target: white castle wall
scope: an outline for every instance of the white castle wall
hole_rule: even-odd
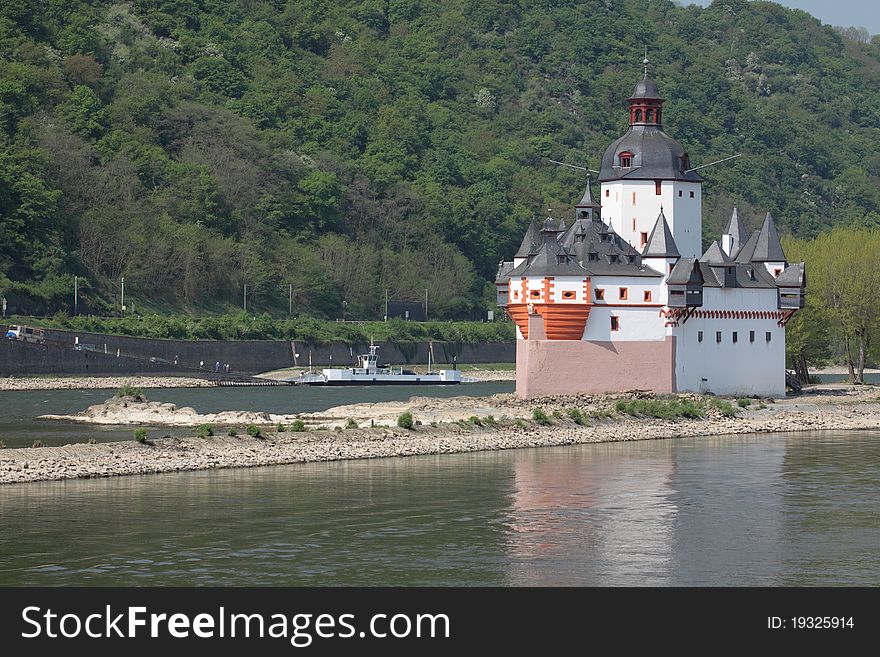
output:
[[[698,257],[702,254],[701,197],[701,183],[663,180],[661,184],[661,194],[657,196],[654,180],[627,180],[601,183],[601,195],[602,219],[611,225],[615,232],[626,240],[637,250],[642,251],[641,232],[650,233],[660,212],[661,204],[681,256],[686,257]]]
[[[753,395],[779,397],[785,396],[785,329],[779,326],[777,319],[715,319],[692,317],[685,323],[670,329],[670,334],[676,336],[675,374],[677,391],[708,392],[723,395],[746,396]],[[777,312],[776,289],[723,289],[706,287],[704,291],[704,306],[699,310],[754,311]],[[731,336],[734,331],[738,333],[738,342],[734,343]],[[749,340],[749,331],[755,331],[755,342]],[[716,331],[721,331],[721,343],[716,342]],[[698,341],[698,331],[703,331],[703,342]],[[765,332],[772,334],[770,342],[766,341]]]
[[[658,316],[662,302],[657,300],[665,288],[662,278],[594,276],[591,282],[593,298],[593,304],[583,337],[584,340],[599,341],[663,341],[667,337],[663,319]],[[611,316],[618,316],[619,331],[611,331]],[[605,289],[604,301],[597,301],[594,294],[597,289]],[[621,287],[628,288],[628,300],[621,300],[618,295]],[[652,301],[644,302],[644,291],[652,291]]]

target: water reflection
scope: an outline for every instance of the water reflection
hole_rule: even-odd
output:
[[[620,585],[638,578],[643,585],[661,584],[670,574],[674,533],[673,523],[678,512],[673,497],[672,478],[674,466],[671,443],[665,449],[647,454],[640,444],[623,445],[602,445],[524,452],[513,464],[515,489],[511,504],[509,544],[510,563],[508,577],[509,584],[538,585],[563,585],[593,583]]]
[[[875,432],[822,432],[611,444],[145,476],[0,487],[0,584],[329,585],[798,585],[880,584],[880,527],[879,434]]]

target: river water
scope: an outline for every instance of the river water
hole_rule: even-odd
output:
[[[282,466],[4,486],[0,492],[0,585],[673,585],[880,585],[880,477],[880,432],[817,432],[668,440]]]
[[[174,403],[179,407],[191,406],[201,413],[212,413],[227,410],[257,411],[281,414],[321,411],[334,406],[354,403],[405,400],[414,395],[438,397],[490,395],[514,390],[514,381],[473,383],[450,386],[380,386],[324,387],[300,386],[179,388],[145,389],[148,400]],[[72,414],[104,401],[115,393],[111,390],[84,390],[0,391],[0,439],[9,447],[30,447],[37,439],[50,446],[94,440],[101,442],[132,439],[133,427],[88,425],[35,419],[42,414],[63,415]],[[162,428],[157,433],[179,436],[192,435],[194,430]]]

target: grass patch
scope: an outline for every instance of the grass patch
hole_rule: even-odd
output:
[[[246,434],[252,437],[259,439],[263,437],[261,430],[257,425],[253,424],[249,424],[246,428]]]
[[[735,407],[727,400],[713,397],[709,401],[709,406],[716,409],[725,417],[734,417],[739,410]]]
[[[202,439],[206,439],[210,437],[214,436],[213,426],[209,424],[203,424],[198,427],[197,433],[197,437]]]
[[[586,419],[581,411],[577,408],[570,408],[567,412],[568,417],[577,425],[586,425]]]
[[[143,391],[140,387],[128,385],[124,385],[118,389],[116,393],[117,398],[131,397],[141,399],[145,398],[144,397]]]
[[[359,428],[357,421],[356,421],[352,418],[348,418],[346,422],[345,427],[347,429],[355,429]]]
[[[517,427],[521,429],[525,429],[527,426],[526,422],[521,418],[517,418],[514,423]]]
[[[533,421],[542,426],[546,426],[552,424],[546,413],[541,408],[537,408],[533,410],[532,417]]]
[[[227,432],[228,437],[237,437],[238,435],[236,428],[230,427]]]
[[[751,400],[747,398],[741,398],[737,400],[737,403],[740,408],[746,408],[751,405]]]
[[[407,411],[403,413],[398,417],[397,422],[398,427],[411,430],[414,426],[414,421],[413,417],[411,413]]]
[[[290,425],[290,430],[293,432],[302,432],[306,431],[306,426],[303,420],[299,419],[295,419]]]
[[[473,415],[468,418],[467,422],[475,426],[479,427],[483,426],[483,422],[478,416],[474,415]]]
[[[134,440],[140,444],[148,445],[147,434],[147,430],[143,428],[139,428],[133,431],[133,436]]]
[[[494,416],[490,414],[483,420],[484,424],[491,426],[494,426],[498,423]]]
[[[704,413],[703,409],[692,401],[676,399],[666,400],[634,399],[632,400],[618,400],[614,407],[617,412],[638,417],[645,417],[661,419],[694,418],[692,419],[703,417]]]
[[[287,428],[283,423],[279,422],[276,427],[276,431],[280,433],[286,432]]]

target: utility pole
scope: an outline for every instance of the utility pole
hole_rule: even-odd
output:
[[[74,280],[74,315],[78,315],[78,276],[75,275]]]
[[[121,299],[120,301],[122,317],[126,316],[125,315],[125,311],[124,288],[124,277],[121,277]]]
[[[289,315],[292,315],[292,283],[289,283]]]
[[[425,321],[429,320],[428,319],[428,290],[426,287],[425,292]]]
[[[388,293],[389,291],[386,287],[385,292],[385,306],[384,321],[388,322]]]
[[[244,287],[243,303],[243,307],[245,314],[247,311],[247,290],[248,286],[245,282]]]
[[[345,322],[346,320],[346,313],[347,301],[343,300],[342,304],[343,308],[343,310],[342,321]]]

